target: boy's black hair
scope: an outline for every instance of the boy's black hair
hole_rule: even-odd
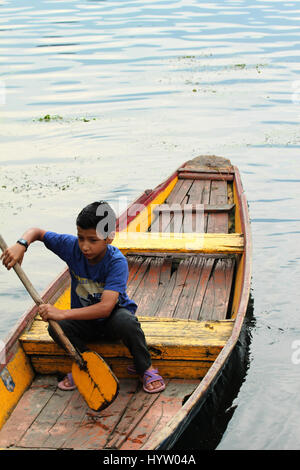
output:
[[[116,227],[116,217],[115,213],[109,204],[105,201],[96,201],[84,207],[78,215],[76,221],[76,225],[83,229],[87,229],[94,228],[101,237],[107,238],[111,233],[115,231]]]

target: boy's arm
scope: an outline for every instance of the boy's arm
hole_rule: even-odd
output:
[[[21,264],[23,259],[24,254],[26,250],[26,247],[18,243],[16,243],[5,250],[2,254],[0,258],[4,266],[9,270],[18,262]],[[27,241],[28,246],[35,241],[43,241],[43,238],[46,232],[47,231],[39,228],[30,228],[23,234],[21,238]]]
[[[64,310],[58,309],[50,304],[46,304],[40,305],[39,309],[39,313],[41,317],[44,321],[50,320],[54,320],[58,321],[63,320],[81,320],[102,319],[106,318],[110,315],[118,300],[119,293],[115,291],[105,290],[102,294],[101,301],[95,304],[86,307],[76,308]]]

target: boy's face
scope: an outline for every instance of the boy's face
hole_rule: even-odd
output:
[[[112,237],[105,239],[100,239],[95,229],[83,229],[77,225],[78,241],[79,247],[83,254],[89,262],[91,264],[95,264],[99,262],[104,256],[106,252],[107,246],[114,239]]]

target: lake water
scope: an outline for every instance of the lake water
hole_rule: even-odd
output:
[[[92,200],[107,199],[119,210],[121,200],[125,206],[147,188],[153,188],[184,162],[200,154],[214,154],[229,158],[240,170],[250,209],[253,239],[253,266],[252,295],[254,303],[254,320],[249,326],[251,340],[247,373],[231,407],[231,418],[217,445],[216,449],[300,449],[300,443],[300,319],[299,315],[300,157],[300,58],[300,3],[296,1],[252,0],[207,1],[193,0],[48,0],[0,0],[0,121],[1,137],[0,188],[1,232],[8,244],[13,243],[30,225],[61,232],[75,233],[74,219],[81,208]],[[0,268],[0,339],[4,339],[23,313],[32,303],[14,273]],[[30,249],[22,265],[36,287],[41,293],[65,266],[37,242]]]

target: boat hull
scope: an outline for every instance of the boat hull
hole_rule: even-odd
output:
[[[138,378],[129,376],[127,368],[132,360],[129,353],[120,342],[89,345],[101,354],[121,380],[120,396],[109,409],[112,414],[108,416],[105,410],[97,417],[79,404],[80,398],[75,390],[67,405],[54,387],[53,375],[68,373],[71,365],[70,358],[51,340],[35,306],[26,312],[7,339],[1,352],[0,379],[0,400],[5,404],[0,414],[0,447],[31,448],[42,425],[32,410],[23,416],[24,403],[38,403],[39,395],[36,391],[41,386],[49,397],[48,414],[54,406],[71,411],[75,405],[81,410],[72,426],[77,428],[69,439],[65,439],[66,411],[53,418],[63,427],[54,426],[51,439],[39,441],[38,448],[140,449],[147,450],[172,448],[206,401],[208,396],[216,387],[238,343],[243,327],[249,299],[251,278],[251,234],[247,203],[238,169],[227,160],[215,157],[201,157],[185,163],[165,181],[153,190],[146,190],[117,220],[117,236],[114,243],[127,257],[129,265],[128,291],[139,305],[138,316],[144,329],[153,364],[165,378],[167,386],[165,392],[148,396],[141,389]],[[68,308],[70,300],[69,274],[66,268],[42,295],[45,302],[53,303],[59,308]],[[197,228],[199,209],[204,230],[198,233]],[[27,431],[17,428],[20,419],[29,426]],[[98,427],[92,423],[105,423],[106,430],[100,433]],[[135,417],[136,408],[143,411]],[[146,423],[157,423],[155,429]],[[18,442],[16,435],[24,436]],[[87,439],[86,426],[89,430]]]

